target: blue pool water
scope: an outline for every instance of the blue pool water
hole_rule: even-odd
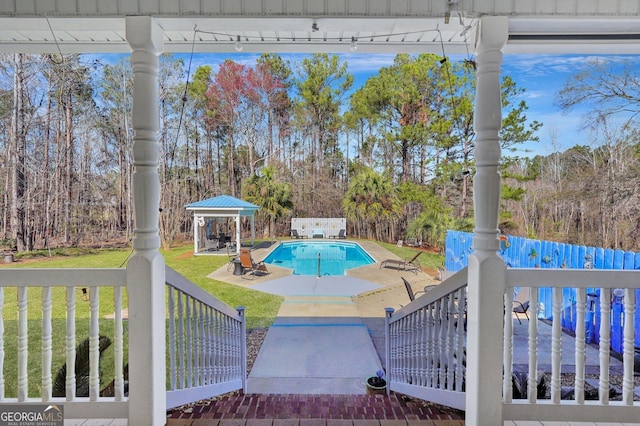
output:
[[[375,263],[374,259],[356,243],[348,242],[326,241],[293,241],[280,243],[263,261],[266,263],[293,269],[293,275],[318,275],[318,267],[320,267],[320,276],[345,275],[346,270]]]

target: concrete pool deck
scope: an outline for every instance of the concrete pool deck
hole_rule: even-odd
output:
[[[397,308],[410,302],[401,277],[407,278],[416,291],[439,281],[423,272],[400,271],[379,266],[384,259],[400,259],[373,241],[357,241],[375,259],[377,263],[348,270],[347,275],[322,277],[293,275],[290,269],[267,265],[270,274],[249,279],[234,275],[226,266],[210,274],[211,278],[260,291],[281,295],[284,299],[273,325],[269,329],[246,383],[250,393],[328,394],[366,394],[364,381],[382,367],[381,357],[383,346],[385,307]],[[257,262],[263,259],[276,245],[252,250],[252,258]]]
[[[386,259],[401,259],[373,241],[355,241],[375,259],[376,263],[348,270],[344,276],[323,277],[332,279],[326,281],[341,281],[343,287],[352,282],[363,289],[358,293],[395,288],[395,297],[382,298],[381,302],[387,301],[392,304],[387,306],[398,308],[402,305],[408,303],[408,296],[404,288],[401,277],[406,278],[412,285],[415,291],[422,290],[425,286],[440,283],[432,276],[423,272],[404,271],[391,268],[380,268],[380,262]],[[269,274],[249,279],[235,275],[224,266],[208,275],[209,278],[237,285],[262,291],[273,292],[272,287],[280,284],[276,280],[282,278],[291,277],[284,281],[285,287],[290,287],[289,283],[293,280],[299,281],[300,285],[309,287],[309,294],[327,295],[327,292],[320,287],[310,288],[314,280],[309,280],[307,276],[293,276],[291,269],[275,266],[268,263]],[[263,259],[276,247],[277,242],[268,247],[251,250],[253,260],[258,262]],[[363,284],[357,280],[366,281],[368,284]],[[380,315],[384,316],[384,305]],[[345,278],[352,278],[359,279],[353,281]],[[294,291],[286,289],[282,292]],[[370,288],[364,288],[369,284]]]

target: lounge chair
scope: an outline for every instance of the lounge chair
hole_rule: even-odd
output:
[[[330,238],[342,239],[346,239],[346,230],[344,229],[340,229],[338,235],[331,236]]]
[[[410,247],[421,247],[422,243],[422,241],[419,241],[415,238],[410,238],[406,240],[406,245]]]
[[[522,323],[519,315],[524,314],[528,321],[529,319],[528,310],[530,305],[529,296],[529,287],[525,288],[516,288],[514,292],[513,308],[512,310],[518,320],[520,324]]]
[[[387,259],[381,262],[380,268],[384,268],[388,267],[393,268],[404,271],[410,271],[416,273],[421,270],[420,264],[416,261],[419,256],[424,252],[418,251],[414,257],[409,260],[397,259]]]
[[[292,228],[291,233],[292,238],[299,239],[307,238],[307,236],[305,235],[300,235],[297,230],[298,229],[293,229]]]
[[[254,261],[249,250],[247,249],[241,249],[239,256],[240,263],[242,267],[242,277],[249,276],[253,278],[257,275],[266,275],[269,273],[264,262],[263,261],[257,262]]]

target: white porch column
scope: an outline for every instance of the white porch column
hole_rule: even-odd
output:
[[[160,154],[158,139],[159,125],[158,90],[158,56],[163,50],[162,32],[152,18],[143,16],[127,17],[126,24],[127,40],[132,49],[132,60],[134,80],[133,105],[133,125],[134,129],[133,158],[134,165],[133,188],[135,211],[135,237],[133,241],[135,252],[127,266],[127,284],[129,299],[129,413],[128,424],[133,425],[162,425],[166,424],[165,331],[165,281],[164,260],[158,250],[160,246],[159,220],[160,184],[157,168]]]
[[[468,330],[466,386],[466,424],[472,426],[494,426],[503,424],[502,408],[503,312],[503,297],[506,283],[504,262],[498,255],[498,221],[501,179],[498,170],[501,154],[498,135],[501,124],[500,68],[502,61],[502,49],[506,43],[508,35],[508,17],[488,17],[481,18],[478,41],[476,47],[477,69],[477,86],[474,123],[477,135],[475,158],[477,170],[474,179],[474,205],[475,209],[474,252],[469,258],[468,280]]]

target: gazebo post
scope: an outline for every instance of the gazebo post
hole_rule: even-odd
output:
[[[235,218],[236,230],[236,253],[240,254],[240,219],[241,215],[239,210]]]
[[[251,216],[251,228],[251,245],[253,246],[255,243],[255,212],[253,212]]]
[[[199,215],[195,214],[194,213],[193,224],[194,245],[194,254],[198,254],[199,240],[198,223]]]

